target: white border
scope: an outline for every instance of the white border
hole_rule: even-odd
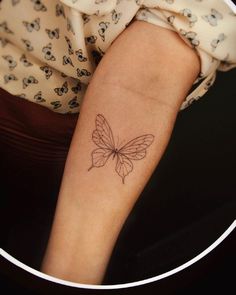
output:
[[[142,285],[154,282],[170,276],[180,271],[181,271],[195,263],[211,252],[215,248],[235,229],[236,225],[236,220],[235,219],[231,225],[228,228],[218,239],[207,248],[199,254],[192,259],[176,268],[164,273],[157,276],[135,282],[121,284],[111,285],[96,285],[84,284],[76,283],[60,279],[47,275],[28,266],[16,259],[1,248],[0,249],[0,255],[2,256],[10,262],[30,273],[36,276],[49,281],[67,286],[85,289],[99,289],[97,290],[106,289],[120,289],[133,287]]]
[[[224,0],[225,3],[231,8],[234,13],[236,13],[236,5],[232,2],[234,1],[228,0]]]

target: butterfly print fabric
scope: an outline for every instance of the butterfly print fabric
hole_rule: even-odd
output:
[[[127,175],[133,171],[133,160],[140,160],[146,157],[147,149],[152,143],[155,137],[151,134],[147,134],[139,136],[131,140],[124,145],[119,148],[115,143],[112,130],[107,121],[102,114],[97,114],[95,122],[96,128],[92,134],[92,140],[98,146],[91,154],[92,160],[92,164],[88,171],[89,171],[94,167],[98,168],[104,166],[111,156],[114,160],[116,157],[116,163],[115,170],[122,179],[123,185]]]
[[[61,113],[78,113],[87,87],[97,66],[111,44],[122,31],[134,20],[145,21],[177,32],[184,42],[194,49],[199,56],[201,63],[201,71],[194,84],[198,83],[194,90],[190,92],[181,106],[181,110],[187,107],[194,101],[203,96],[214,83],[217,70],[226,71],[236,67],[236,15],[224,1],[206,0],[115,0],[2,0],[0,10],[0,86],[10,93],[46,107],[53,111]]]

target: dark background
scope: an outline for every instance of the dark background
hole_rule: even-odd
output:
[[[206,96],[192,105],[187,109],[180,112],[168,147],[149,183],[137,203],[120,236],[119,242],[114,252],[113,260],[110,271],[112,275],[108,274],[109,280],[121,282],[142,279],[162,273],[187,261],[202,251],[220,236],[236,217],[236,181],[235,177],[236,159],[236,116],[235,112],[236,102],[236,90],[232,87],[236,80],[236,70],[226,73],[218,73],[216,83]]]
[[[126,222],[118,239],[104,282],[106,284],[130,282],[155,276],[172,269],[190,260],[210,245],[226,230],[236,217],[236,183],[235,179],[236,157],[236,138],[235,134],[236,122],[235,110],[236,106],[236,89],[233,85],[236,81],[236,70],[218,74],[215,84],[204,97],[185,110],[180,112],[168,147],[157,168]],[[35,179],[31,171],[24,171],[24,167],[17,168],[13,171],[8,171],[2,160],[0,164],[1,215],[1,247],[16,258],[34,268],[38,269],[45,249],[56,201],[58,191],[52,191],[49,199],[40,190],[40,181]],[[225,242],[204,259],[192,267],[178,274],[151,285],[149,289],[139,288],[136,293],[141,290],[146,294],[156,291],[161,294],[200,294],[208,287],[224,292],[227,287],[232,287],[230,294],[236,293],[233,283],[233,275],[229,269],[231,265],[235,270],[236,254],[235,232]],[[26,294],[36,294],[41,290],[38,286],[46,284],[41,281],[34,279],[11,266],[1,258],[0,269],[2,275],[0,283],[0,290],[4,288],[8,291],[22,291]],[[24,198],[16,196],[8,198],[15,179],[22,173],[27,175],[25,186],[21,188]],[[52,170],[50,180],[52,187],[59,185],[63,169],[63,165]],[[33,181],[35,186],[35,196],[27,196],[27,181]],[[46,294],[52,294],[54,289],[49,290],[46,285]],[[74,294],[71,290],[67,289],[65,294]],[[7,174],[9,182],[5,182]],[[76,294],[80,294],[78,289]]]

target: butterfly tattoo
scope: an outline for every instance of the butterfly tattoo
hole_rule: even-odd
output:
[[[151,145],[154,140],[154,136],[151,134],[146,134],[135,138],[127,143],[121,147],[116,146],[111,128],[106,120],[102,114],[98,114],[96,117],[95,122],[96,129],[92,132],[92,139],[94,143],[99,147],[91,152],[92,162],[92,166],[87,170],[90,171],[94,167],[98,168],[104,166],[109,158],[113,155],[113,159],[116,158],[116,165],[115,170],[122,179],[123,184],[125,179],[125,178],[133,169],[133,160],[141,160],[146,156],[146,152],[147,148]]]

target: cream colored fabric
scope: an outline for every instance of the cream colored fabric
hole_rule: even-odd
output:
[[[129,24],[134,19],[141,20],[176,31],[183,40],[190,46],[195,48],[201,59],[201,72],[196,82],[203,81],[188,96],[180,108],[183,109],[202,96],[214,82],[216,70],[226,71],[236,66],[236,17],[232,10],[221,0],[68,0],[3,0],[0,5],[0,86],[11,93],[39,104],[59,113],[74,113],[79,112],[80,106],[88,84],[99,61],[114,40]]]

